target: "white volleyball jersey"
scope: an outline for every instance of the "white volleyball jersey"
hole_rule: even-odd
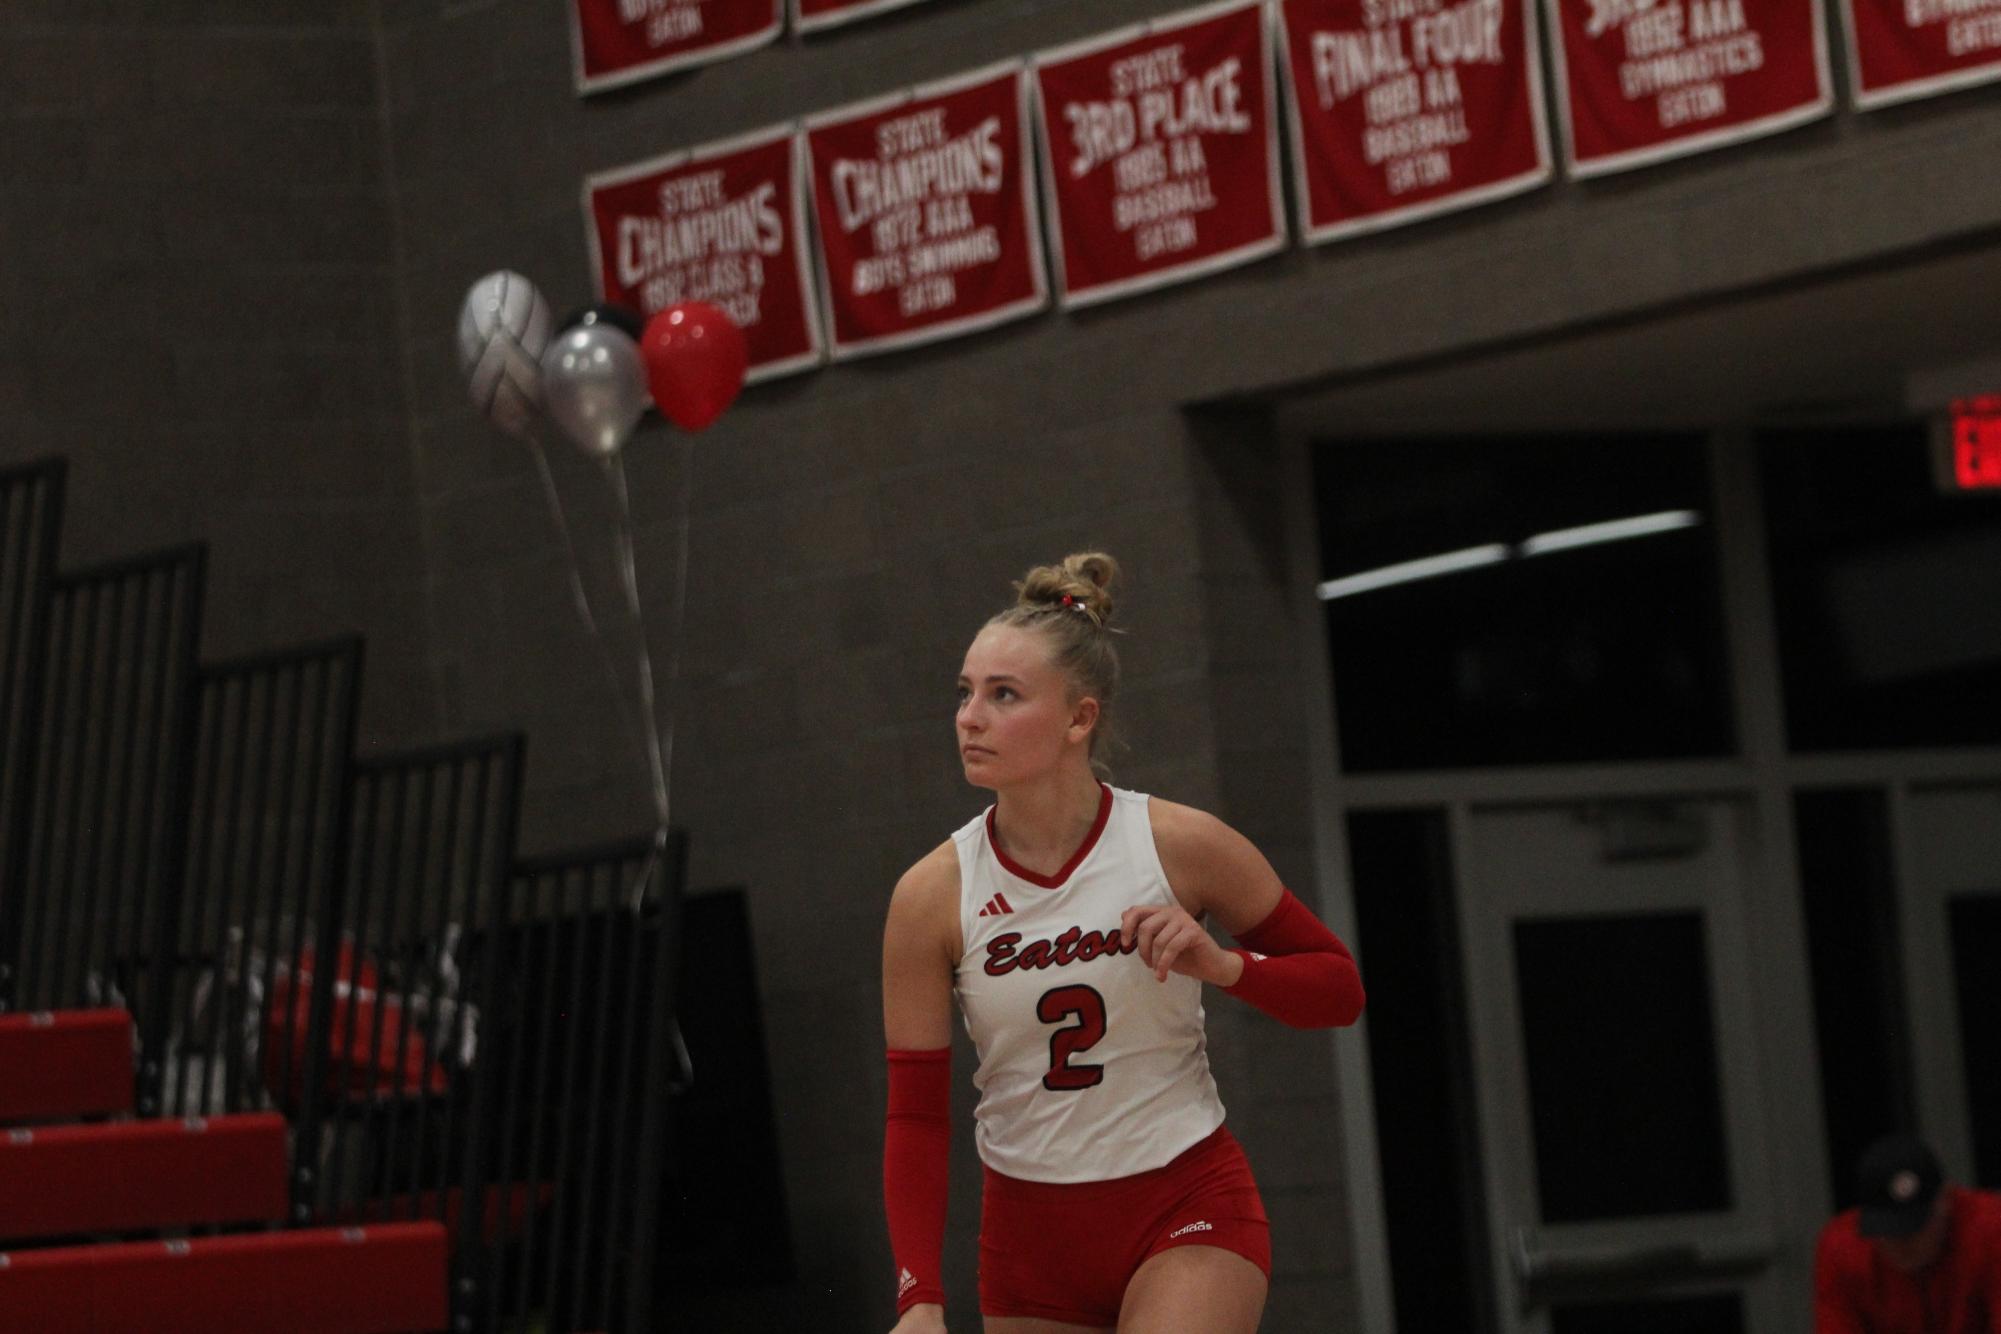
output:
[[[1097,821],[1069,865],[1047,878],[1020,867],[1000,851],[992,831],[992,808],[954,834],[962,884],[960,912],[965,950],[955,975],[958,1001],[979,1056],[976,1143],[986,1165],[1010,1177],[1051,1183],[1114,1179],[1161,1166],[1217,1129],[1225,1117],[1207,1059],[1201,981],[1174,973],[1163,984],[1119,932],[1124,911],[1134,906],[1175,904],[1153,841],[1146,795],[1105,787]]]

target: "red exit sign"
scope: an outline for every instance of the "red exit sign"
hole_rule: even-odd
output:
[[[2001,491],[2001,394],[1957,400],[1952,404],[1949,422],[1948,477],[1953,488],[1963,491]]]

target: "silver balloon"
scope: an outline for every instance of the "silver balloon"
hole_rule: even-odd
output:
[[[487,418],[508,434],[529,439],[542,392],[538,360],[548,343],[551,318],[546,300],[528,279],[504,269],[480,278],[469,290],[462,304],[457,334],[460,358],[474,405]]]
[[[551,341],[542,356],[540,365],[543,408],[547,416],[585,453],[599,458],[613,456],[627,440],[651,401],[643,359],[635,341],[612,323],[599,321],[570,328]]]

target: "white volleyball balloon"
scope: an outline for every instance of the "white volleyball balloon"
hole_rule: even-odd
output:
[[[486,275],[471,286],[463,303],[458,329],[460,360],[467,375],[471,400],[482,415],[510,434],[526,438],[541,407],[542,391],[539,359],[549,340],[552,321],[549,305],[534,284],[519,274],[503,270]]]

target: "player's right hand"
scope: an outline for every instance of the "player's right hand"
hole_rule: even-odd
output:
[[[910,1308],[892,1329],[889,1334],[946,1334],[944,1309],[941,1305],[929,1303],[918,1303]]]

